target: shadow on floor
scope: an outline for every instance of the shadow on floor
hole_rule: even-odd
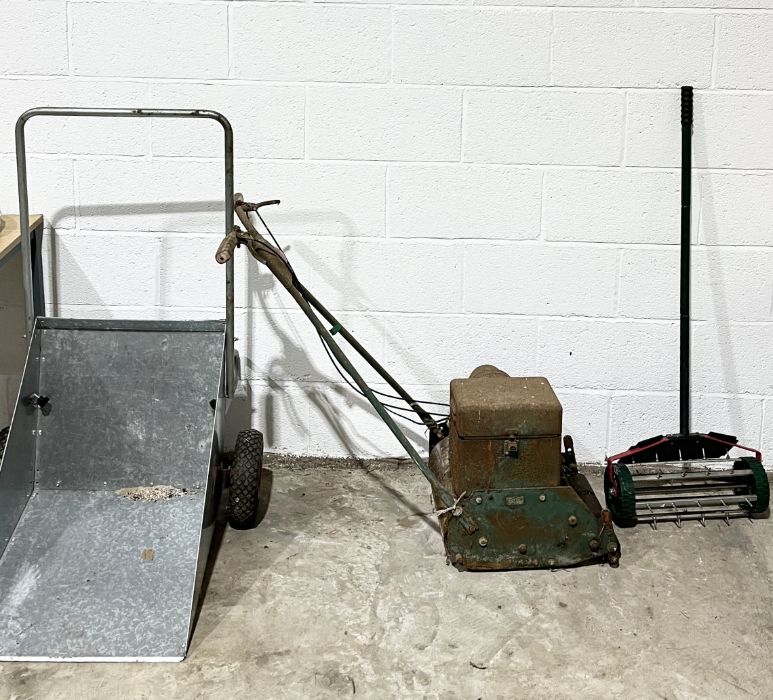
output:
[[[440,528],[437,519],[432,510],[426,511],[420,510],[417,504],[408,499],[405,494],[395,488],[385,480],[381,474],[377,471],[365,468],[364,472],[367,477],[378,485],[382,490],[386,492],[400,504],[409,511],[407,517],[418,517],[427,525],[438,533],[440,533]],[[431,498],[428,493],[427,499],[429,503]]]
[[[225,535],[229,527],[227,520],[227,509],[229,490],[219,484],[215,487],[222,493],[207,561],[202,581],[202,586],[192,627],[193,631],[197,626],[203,605],[206,599],[209,586]],[[260,525],[268,512],[274,481],[272,469],[263,468],[259,492],[257,521],[256,528]],[[224,480],[224,471],[218,471],[218,480]]]

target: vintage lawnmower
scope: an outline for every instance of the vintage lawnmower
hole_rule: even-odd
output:
[[[605,473],[605,493],[607,505],[617,525],[625,527],[644,522],[656,527],[659,521],[673,522],[679,527],[683,521],[698,521],[703,525],[710,519],[730,520],[739,517],[769,517],[769,485],[759,451],[739,444],[737,437],[718,432],[696,433],[690,431],[690,261],[691,143],[693,119],[693,88],[685,85],[681,90],[682,155],[680,321],[680,432],[675,434],[657,435],[642,441],[623,452],[608,457]],[[728,457],[732,449],[750,454],[736,458]]]
[[[255,259],[267,266],[315,327],[329,355],[348,384],[368,400],[431,485],[449,560],[460,568],[483,570],[554,568],[589,563],[619,564],[620,549],[608,510],[603,510],[584,476],[577,469],[571,438],[567,436],[561,452],[562,408],[548,381],[541,377],[511,377],[490,365],[477,368],[469,378],[451,381],[450,415],[438,414],[424,408],[371,356],[345,327],[303,285],[258,210],[265,205],[278,204],[277,200],[252,204],[236,194],[235,211],[244,228],[235,227],[220,244],[215,257],[219,263],[231,262],[235,246],[244,245]],[[427,465],[394,420],[391,411],[407,408],[384,402],[380,397],[404,401],[429,431],[430,460]],[[394,390],[395,396],[371,390],[333,336],[340,335]],[[274,243],[259,233],[249,216],[254,211]]]

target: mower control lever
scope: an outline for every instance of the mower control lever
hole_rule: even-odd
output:
[[[234,202],[236,206],[240,206],[244,211],[256,211],[260,208],[265,206],[276,205],[280,204],[280,200],[267,200],[257,203],[252,203],[241,201]]]

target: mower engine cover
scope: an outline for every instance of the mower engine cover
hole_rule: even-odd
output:
[[[462,496],[458,504],[476,521],[479,529],[470,535],[450,512],[440,514],[440,522],[448,557],[455,565],[472,570],[492,570],[563,567],[592,562],[607,562],[617,566],[620,551],[608,511],[603,511],[586,478],[578,473],[572,448],[561,454],[562,407],[547,379],[540,377],[512,377],[489,364],[476,369],[468,379],[456,379],[451,382],[449,435],[432,448],[429,466],[449,491]],[[444,506],[435,496],[436,507],[440,510]]]

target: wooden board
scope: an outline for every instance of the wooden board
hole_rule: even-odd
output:
[[[4,225],[0,229],[0,261],[4,258],[12,253],[20,243],[20,221],[18,215],[3,215],[0,219]],[[42,215],[32,215],[29,219],[30,230],[34,230],[41,225],[43,219]]]

